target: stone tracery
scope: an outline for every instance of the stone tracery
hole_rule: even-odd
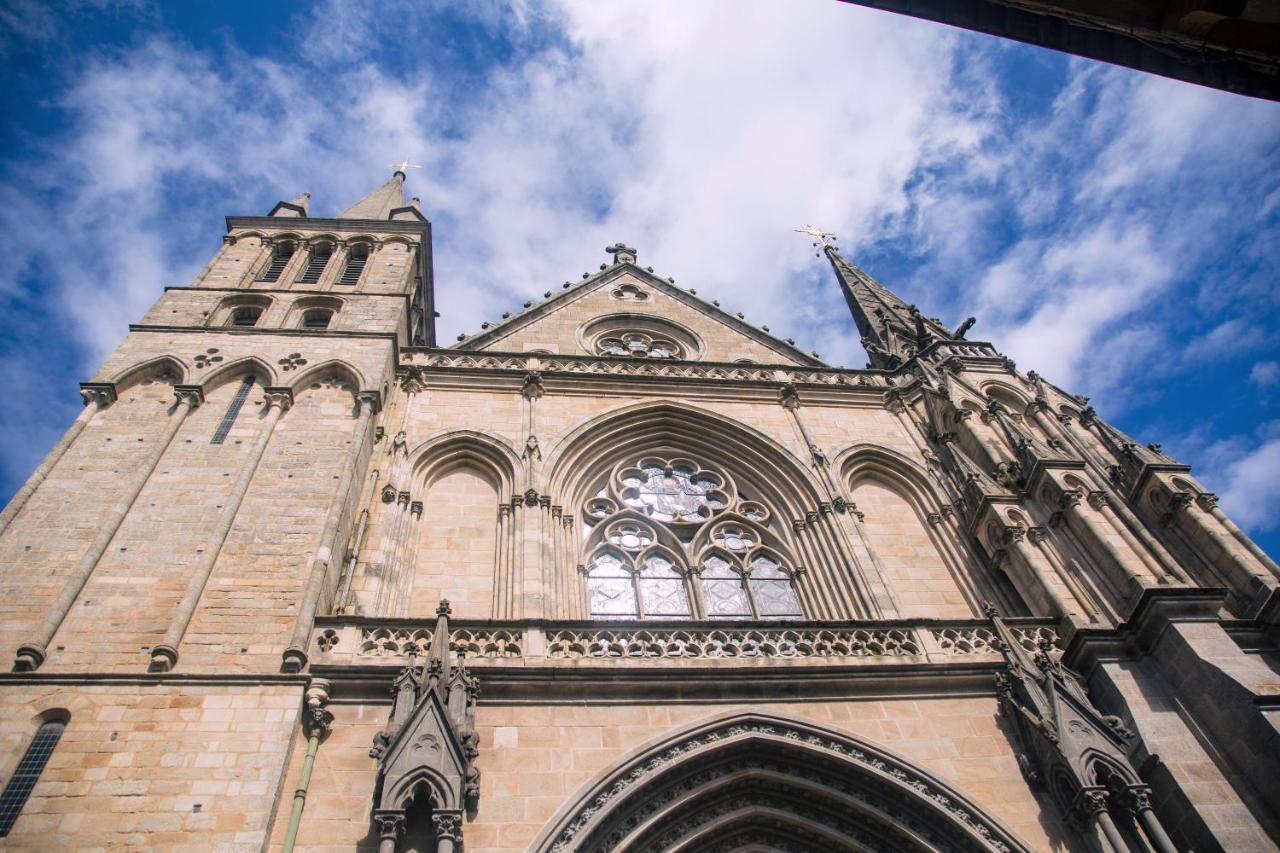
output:
[[[742,495],[728,475],[689,458],[648,456],[616,467],[609,481],[584,507],[590,559],[585,569],[590,616],[600,618],[667,618],[692,616],[737,619],[803,618],[804,611],[792,583],[800,571],[782,554],[781,543],[766,528],[771,514],[763,505]]]

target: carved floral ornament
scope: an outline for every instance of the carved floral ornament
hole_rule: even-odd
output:
[[[763,505],[744,496],[726,474],[686,458],[643,457],[634,464],[617,465],[607,483],[585,506],[588,562],[584,567],[591,615],[597,618],[680,618],[695,617],[741,619],[801,618],[804,614],[793,581],[803,571],[784,555],[782,544],[769,528],[770,513]]]

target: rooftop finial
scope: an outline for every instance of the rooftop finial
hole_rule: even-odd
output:
[[[406,170],[410,168],[421,168],[420,165],[410,163],[406,160],[404,160],[399,164],[386,164],[395,170],[392,174],[399,174],[403,178],[407,178]]]
[[[606,247],[605,251],[611,253],[614,258],[614,264],[629,263],[635,263],[637,256],[637,250],[628,246],[621,242],[618,242]]]
[[[820,249],[830,246],[838,239],[832,232],[827,232],[811,225],[807,225],[802,229],[794,229],[796,233],[803,233],[815,239],[813,246]]]

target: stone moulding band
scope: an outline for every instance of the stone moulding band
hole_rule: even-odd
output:
[[[458,626],[450,634],[451,648],[471,659],[505,660],[536,657],[554,660],[583,660],[760,659],[885,658],[907,661],[997,654],[994,632],[986,625],[967,623],[918,625],[876,624],[803,625],[711,624],[670,626],[544,623]],[[316,626],[311,643],[317,661],[345,659],[354,662],[400,661],[430,652],[435,628],[429,623],[381,625],[356,620]],[[1026,620],[1010,627],[1027,651],[1034,651],[1042,639],[1058,645],[1059,637],[1051,620]]]

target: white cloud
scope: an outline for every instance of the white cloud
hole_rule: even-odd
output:
[[[1273,438],[1263,442],[1233,461],[1220,475],[1205,481],[1222,483],[1218,488],[1224,510],[1243,527],[1259,532],[1266,532],[1280,527],[1280,438]]]
[[[1263,361],[1253,364],[1250,373],[1250,381],[1262,389],[1273,387],[1280,382],[1280,362],[1272,361]]]

